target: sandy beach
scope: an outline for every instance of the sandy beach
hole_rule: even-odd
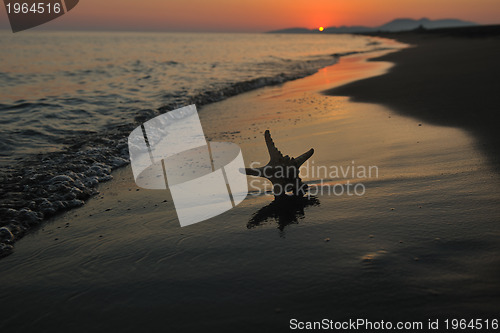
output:
[[[268,162],[263,133],[269,129],[279,150],[294,157],[314,147],[315,152],[303,178],[316,194],[287,211],[273,205],[273,197],[253,190],[243,203],[222,215],[185,228],[179,226],[169,192],[139,189],[135,184],[130,166],[117,170],[112,181],[100,185],[99,194],[82,207],[57,216],[16,243],[15,253],[0,261],[0,293],[3,331],[43,330],[81,332],[97,332],[151,330],[160,328],[175,332],[213,331],[232,332],[288,332],[290,320],[317,321],[326,318],[338,321],[361,318],[376,321],[418,321],[426,324],[428,319],[497,318],[500,307],[499,263],[500,181],[498,171],[498,141],[494,131],[498,117],[498,37],[474,38],[450,36],[404,35],[392,37],[413,47],[341,57],[340,62],[306,78],[246,93],[200,108],[200,119],[209,141],[231,141],[241,146],[246,166],[255,161]],[[311,171],[334,167],[376,166],[377,173],[369,176],[325,174]],[[364,194],[347,195],[348,184],[363,184]],[[334,185],[342,194],[328,192]]]
[[[415,46],[380,58],[372,61],[388,61],[396,64],[389,75],[359,81],[328,92],[332,94],[350,96],[355,101],[375,103],[386,105],[400,114],[417,118],[438,125],[464,128],[478,138],[478,148],[484,152],[498,171],[500,151],[500,138],[497,127],[500,120],[498,109],[500,102],[498,79],[500,75],[500,69],[492,55],[499,52],[500,26],[485,26],[485,27],[431,30],[418,33],[413,32],[381,34]]]

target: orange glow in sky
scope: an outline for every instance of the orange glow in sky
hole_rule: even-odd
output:
[[[82,0],[71,12],[43,26],[50,29],[130,30],[135,31],[147,30],[168,31],[217,31],[240,32],[259,32],[292,27],[304,27],[316,30],[319,26],[329,27],[331,26],[354,25],[378,26],[396,18],[418,18],[426,17],[431,19],[454,18],[472,21],[482,24],[500,24],[500,0],[492,0],[371,0],[220,0],[150,0],[146,1],[128,0]],[[0,28],[8,28],[8,22],[4,8],[0,12]]]

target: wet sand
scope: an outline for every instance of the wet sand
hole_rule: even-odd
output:
[[[498,130],[500,119],[499,107],[500,103],[500,67],[496,55],[500,53],[500,26],[474,27],[476,28],[442,29],[431,31],[382,34],[413,46],[400,52],[387,55],[372,61],[387,61],[395,63],[389,74],[355,82],[326,92],[334,95],[349,96],[355,101],[374,103],[386,105],[400,114],[417,118],[434,124],[464,128],[478,138],[478,147],[485,152],[496,169],[500,172],[500,137]]]
[[[273,197],[253,193],[236,208],[210,220],[183,228],[179,226],[168,192],[138,189],[134,184],[130,167],[117,170],[112,181],[101,186],[99,195],[82,207],[59,216],[18,242],[14,253],[0,262],[1,328],[10,331],[44,330],[82,332],[129,331],[161,329],[178,332],[211,331],[252,332],[259,331],[288,332],[290,319],[319,321],[326,318],[338,321],[361,318],[389,321],[406,320],[427,322],[428,318],[493,318],[500,308],[498,279],[500,263],[499,227],[500,180],[483,151],[477,149],[478,138],[466,130],[405,116],[398,110],[381,105],[351,102],[348,97],[325,96],[324,90],[375,75],[381,80],[392,67],[392,63],[367,60],[384,54],[346,56],[338,63],[304,79],[239,95],[202,108],[200,116],[206,135],[213,141],[230,141],[240,145],[247,165],[254,161],[268,162],[263,133],[268,128],[282,153],[297,156],[312,147],[316,150],[311,160],[315,166],[378,166],[378,176],[367,178],[308,176],[304,177],[314,190],[325,189],[324,184],[362,183],[367,189],[363,196],[320,193],[289,212],[272,205]]]

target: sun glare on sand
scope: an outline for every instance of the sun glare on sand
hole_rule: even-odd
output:
[[[319,27],[318,29],[320,32],[324,30],[324,27]]]

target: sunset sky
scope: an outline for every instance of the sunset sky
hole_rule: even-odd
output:
[[[500,0],[315,0],[151,0],[147,1],[127,0],[81,0],[77,7],[67,14],[39,28],[48,29],[122,30],[187,31],[259,32],[290,27],[299,27],[316,28],[320,26],[359,25],[376,26],[400,17],[418,18],[427,17],[431,19],[448,18],[457,18],[484,24],[500,24]],[[1,19],[0,28],[9,28],[5,8],[3,8],[0,15]]]

